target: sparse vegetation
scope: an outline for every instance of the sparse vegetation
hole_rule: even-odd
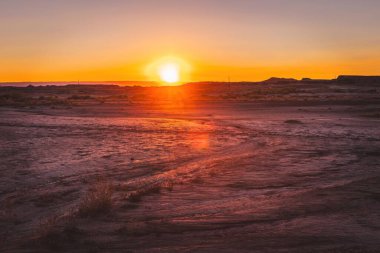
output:
[[[40,221],[36,236],[39,239],[43,239],[51,237],[51,236],[57,232],[59,217],[56,215]]]
[[[167,181],[162,184],[162,188],[168,190],[168,191],[172,191],[174,186],[173,182],[171,181]]]
[[[18,223],[18,218],[15,212],[14,211],[14,199],[7,199],[1,203],[0,214],[0,222]]]
[[[84,217],[92,217],[100,215],[106,213],[111,209],[112,205],[112,196],[113,192],[112,185],[106,182],[100,182],[90,188],[85,196],[79,206],[78,211],[79,216]]]
[[[36,97],[24,95],[23,93],[5,93],[7,94],[0,95],[0,106],[19,106],[21,107],[28,106],[32,108],[35,106],[53,106],[66,105],[70,105],[70,102],[64,99],[62,99],[56,96],[42,96]]]
[[[131,202],[137,202],[141,201],[141,200],[143,193],[140,191],[135,191],[133,192],[132,192],[126,195],[126,200],[130,201]]]
[[[62,216],[56,215],[41,221],[38,228],[35,233],[32,243],[41,246],[39,247],[47,248],[51,250],[62,250],[65,246],[70,245],[78,241],[82,232],[73,222],[73,217],[71,212],[69,216]]]

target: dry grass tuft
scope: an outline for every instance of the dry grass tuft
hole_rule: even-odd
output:
[[[35,235],[35,242],[42,246],[44,246],[48,248],[56,250],[60,248],[61,247],[60,228],[59,230],[60,217],[57,215],[48,218],[40,221],[40,223]]]
[[[167,181],[162,184],[162,188],[167,190],[169,191],[173,191],[174,183],[171,181]]]
[[[81,236],[82,232],[79,228],[74,225],[71,214],[67,215],[57,215],[41,220],[37,230],[36,231],[33,240],[31,241],[32,245],[36,246],[40,246],[54,251],[61,250],[66,246],[78,242]]]
[[[45,219],[40,221],[40,222],[37,235],[39,235],[36,237],[42,237],[40,238],[48,237],[55,232],[58,226],[59,220],[60,220],[58,215],[56,215]]]
[[[20,221],[18,216],[15,210],[15,202],[18,200],[14,197],[9,197],[4,200],[5,201],[0,202],[0,222],[11,224],[11,223],[16,224],[18,224]]]
[[[92,217],[100,215],[106,213],[111,209],[112,205],[112,200],[113,188],[111,184],[104,182],[100,182],[93,186],[89,190],[83,199],[79,206],[78,211],[79,216],[84,217]]]

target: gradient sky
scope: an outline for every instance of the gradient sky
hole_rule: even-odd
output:
[[[374,0],[203,0],[21,0],[0,0],[0,81],[53,81],[76,80],[147,80],[144,71],[145,66],[159,58],[171,55],[182,58],[193,66],[192,81],[205,80],[223,81],[230,76],[233,81],[252,80],[261,80],[271,76],[292,77],[332,78],[340,74],[362,74],[371,75],[380,74],[380,0]]]

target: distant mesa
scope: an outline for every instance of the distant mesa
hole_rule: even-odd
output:
[[[380,76],[368,76],[350,75],[339,75],[337,79],[338,82],[351,84],[362,83],[379,83],[380,85]]]
[[[263,83],[274,84],[280,84],[293,83],[298,82],[298,80],[293,78],[282,78],[272,77],[267,80],[263,81]]]
[[[306,83],[329,83],[334,82],[346,84],[380,84],[380,76],[370,76],[350,75],[341,75],[336,79],[321,79],[303,78],[299,80],[292,78],[283,78],[273,77],[269,79],[262,82],[262,83],[269,84],[280,84],[299,83],[297,82]]]

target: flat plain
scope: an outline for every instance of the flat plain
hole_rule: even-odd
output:
[[[190,84],[178,87],[148,87],[90,86],[0,87],[0,252],[258,252],[378,252],[380,246],[380,89],[377,83],[343,83],[336,81],[322,81],[294,82],[280,79],[265,83],[214,83]]]

